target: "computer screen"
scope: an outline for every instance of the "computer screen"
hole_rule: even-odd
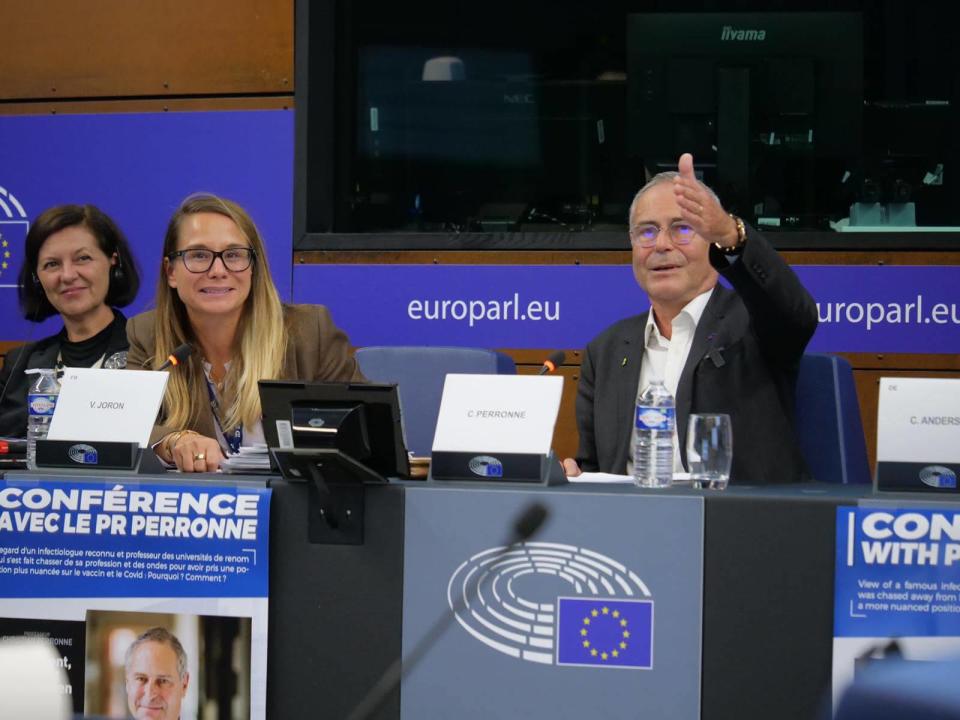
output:
[[[862,160],[863,69],[862,24],[860,13],[802,12],[794,13],[633,13],[628,20],[628,145],[630,153],[643,161],[649,173],[676,168],[676,158],[683,152],[692,152],[705,182],[714,188],[728,209],[767,226],[827,229],[829,220],[846,216]]]
[[[351,461],[331,470],[338,474],[327,481],[358,481],[375,474],[383,478],[409,476],[409,463],[404,440],[396,385],[268,380],[261,380],[259,384],[263,416],[264,435],[269,448],[301,453],[305,457],[312,451],[339,451]],[[364,466],[359,473],[351,473],[357,464]]]

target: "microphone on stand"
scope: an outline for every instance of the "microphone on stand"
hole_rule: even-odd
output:
[[[529,540],[540,528],[548,517],[549,512],[545,506],[538,502],[534,502],[526,507],[522,513],[515,520],[513,526],[513,537],[508,543],[508,547]]]
[[[565,351],[559,350],[551,353],[544,362],[543,365],[537,375],[543,375],[549,373],[553,373],[558,367],[564,363],[565,359]]]
[[[138,465],[134,468],[139,474],[166,473],[167,467],[154,452],[152,448],[148,448],[139,453]],[[183,343],[172,351],[163,363],[157,368],[158,372],[181,365],[194,351],[194,347],[189,343]],[[146,358],[143,364],[143,369],[149,369],[150,358]]]
[[[458,614],[466,605],[464,594],[460,593],[454,606],[440,615],[434,623],[406,657],[399,658],[389,666],[370,690],[347,716],[347,720],[367,720],[372,717],[389,695],[411,671],[433,646]],[[513,522],[511,535],[509,540],[493,560],[497,560],[518,545],[530,539],[540,528],[549,516],[547,508],[539,502],[533,502],[522,511]]]
[[[157,369],[157,371],[162,371],[172,366],[176,366],[180,364],[190,356],[194,351],[193,346],[189,343],[184,343],[176,348],[168,357]]]

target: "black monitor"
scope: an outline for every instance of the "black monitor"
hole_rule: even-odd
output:
[[[409,477],[409,463],[404,440],[396,385],[379,384],[261,380],[259,384],[263,416],[264,436],[276,468],[289,479],[309,479],[304,470],[305,464],[321,462],[325,483],[342,484],[362,482],[383,482],[387,477]]]
[[[453,58],[444,47],[369,44],[358,50],[358,69],[354,167],[345,167],[350,179],[341,196],[350,200],[338,222],[343,230],[370,232],[385,230],[479,232],[566,231],[582,229],[591,224],[595,209],[587,200],[598,196],[602,185],[602,165],[610,162],[610,145],[619,140],[623,111],[623,83],[551,79],[539,65],[536,52],[505,48],[458,47]],[[424,80],[433,62],[452,64],[457,70],[451,80]]]
[[[642,160],[649,173],[673,169],[681,152],[692,152],[706,183],[715,188],[728,209],[754,221],[761,217],[785,227],[826,229],[828,220],[846,216],[853,189],[846,181],[857,176],[862,158],[863,68],[862,19],[860,13],[804,12],[796,13],[631,13],[628,25],[628,125],[630,153]]]
[[[307,529],[309,541],[314,543],[359,544],[364,543],[364,526],[366,487],[372,483],[384,485],[389,477],[409,477],[409,463],[404,440],[396,385],[266,380],[260,380],[259,386],[263,415],[263,427],[273,466],[286,480],[308,483]]]

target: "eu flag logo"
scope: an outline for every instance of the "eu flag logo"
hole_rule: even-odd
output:
[[[653,658],[653,600],[628,600],[578,597],[574,598],[558,598],[557,641],[557,665],[571,665],[651,669]]]
[[[29,229],[29,222],[25,219],[1,219],[0,224],[0,282],[11,288],[15,287],[16,278],[22,258],[22,250],[25,244],[26,235]],[[0,218],[5,218],[2,205],[4,198],[0,197]],[[3,195],[4,191],[0,186],[0,195]],[[10,217],[15,217],[11,213],[7,212]]]

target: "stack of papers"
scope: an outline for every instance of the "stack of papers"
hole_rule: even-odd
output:
[[[594,472],[584,472],[577,476],[567,477],[569,483],[584,483],[605,484],[609,483],[626,484],[633,484],[633,476]]]
[[[634,480],[632,476],[595,472],[583,472],[578,476],[568,477],[568,482],[573,483],[612,484],[633,484]],[[679,473],[675,472],[673,475],[672,485],[690,485],[690,477],[689,473]]]
[[[221,470],[226,473],[240,474],[259,473],[270,473],[270,460],[267,446],[263,444],[251,446],[242,446],[237,454],[230,454],[221,464]]]

